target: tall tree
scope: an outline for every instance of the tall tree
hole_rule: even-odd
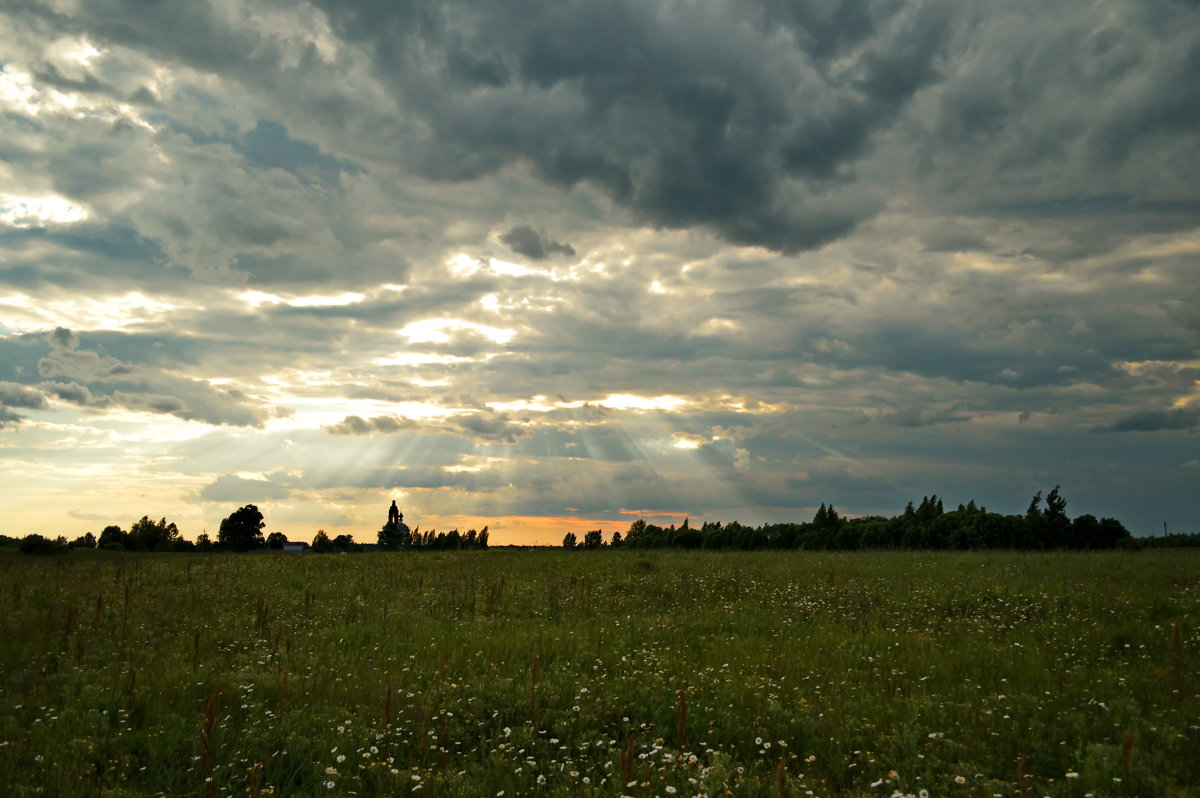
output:
[[[333,550],[333,544],[327,533],[323,529],[319,529],[314,538],[310,549],[315,553],[327,553]]]
[[[139,551],[173,550],[175,542],[181,537],[175,523],[168,523],[164,517],[156,522],[150,520],[148,516],[144,516],[131,526],[127,539],[127,547]]]
[[[218,539],[221,546],[239,552],[266,547],[262,530],[265,525],[262,514],[255,505],[251,504],[240,508],[222,521],[219,528]]]
[[[109,525],[104,528],[101,533],[98,540],[98,544],[99,548],[114,547],[126,548],[128,534],[117,525]]]

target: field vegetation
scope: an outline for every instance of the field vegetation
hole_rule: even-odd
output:
[[[314,556],[276,554],[127,554],[94,549],[61,557],[0,556],[0,781],[12,796],[411,795],[1063,796],[1195,796],[1200,782],[1200,554],[1194,550],[1084,553],[934,552],[685,552],[607,549],[591,552],[492,550]]]

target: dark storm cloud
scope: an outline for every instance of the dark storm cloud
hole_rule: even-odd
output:
[[[1084,3],[1041,4],[984,3],[973,16],[954,3],[727,3],[695,9],[631,2],[603,4],[519,2],[506,4],[324,2],[297,10],[312,27],[327,23],[340,42],[368,55],[371,78],[402,113],[392,115],[368,92],[346,91],[364,80],[352,67],[265,21],[237,26],[215,8],[198,2],[183,9],[101,0],[64,15],[34,4],[14,18],[29,29],[74,31],[226,78],[269,101],[277,120],[261,119],[230,143],[250,164],[328,176],[357,170],[356,162],[395,166],[438,180],[476,180],[517,162],[528,164],[551,185],[593,184],[652,225],[707,228],[730,240],[788,251],[807,249],[847,234],[879,210],[878,193],[861,178],[876,154],[920,167],[906,176],[917,200],[981,209],[1009,206],[1026,219],[1042,213],[1046,202],[1074,203],[1108,195],[1132,198],[1117,214],[1176,228],[1188,219],[1162,206],[1196,199],[1186,187],[1199,168],[1193,136],[1200,49],[1181,32],[1197,21],[1193,8],[1132,2],[1114,4],[1102,25]],[[231,245],[270,249],[306,231],[253,196],[221,219],[203,212],[213,201],[200,180],[192,191],[199,216],[146,209],[136,218],[177,260],[226,268],[238,258],[229,247],[181,242],[202,226],[221,230]],[[1072,231],[1075,249],[1087,248],[1088,230]],[[193,142],[211,150],[220,137],[206,134]],[[81,155],[77,167],[107,161]]]
[[[1172,430],[1177,431],[1191,431],[1200,426],[1200,408],[1183,407],[1160,410],[1145,410],[1133,413],[1118,419],[1111,424],[1093,428],[1096,432],[1147,432]]]
[[[475,160],[480,172],[517,157],[532,162],[545,179],[568,186],[586,180],[662,226],[708,225],[730,240],[792,250],[813,246],[844,234],[872,212],[871,202],[840,190],[840,173],[865,151],[873,134],[888,125],[906,98],[930,78],[947,11],[928,5],[898,14],[878,14],[879,37],[838,78],[820,71],[783,26],[760,30],[737,22],[728,8],[680,18],[651,6],[625,3],[607,6],[558,5],[525,15],[508,8],[501,14],[478,20],[477,34],[512,42],[505,55],[515,78],[473,106],[465,94],[435,94],[404,79],[389,82],[402,101],[422,104],[449,146],[492,157]],[[413,30],[426,41],[447,23],[435,7],[422,7],[416,14],[428,24],[415,26],[401,14],[381,18],[362,6],[340,4],[325,9],[343,35],[369,44],[390,75],[420,73],[436,81],[444,66],[417,58]],[[749,63],[742,54],[755,48],[762,58]],[[907,41],[917,31],[923,41]]]
[[[853,4],[830,12],[784,11],[776,4],[717,4],[701,12],[630,2],[602,5],[523,2],[491,6],[422,3],[382,6],[369,2],[317,4],[337,36],[371,54],[373,76],[404,111],[403,122],[359,128],[379,113],[359,97],[332,94],[340,65],[324,64],[315,51],[295,53],[271,30],[233,25],[205,3],[177,9],[108,0],[62,15],[37,6],[25,11],[29,26],[83,31],[105,42],[131,47],[277,95],[283,112],[328,126],[323,137],[360,160],[387,158],[437,181],[474,179],[516,162],[530,163],[544,180],[564,187],[587,181],[655,224],[669,227],[706,226],[733,241],[792,251],[819,245],[847,233],[875,212],[877,202],[847,182],[877,135],[891,126],[914,93],[938,78],[938,63],[957,5],[931,1],[900,6]],[[247,204],[244,230],[227,220],[230,233],[259,243],[285,234],[276,221],[258,220]],[[259,138],[284,142],[278,129],[251,135],[243,151],[253,154]],[[184,217],[144,218],[166,235]],[[312,90],[304,97],[289,84],[303,74]]]
[[[574,249],[569,245],[550,239],[540,232],[527,225],[521,225],[512,228],[501,236],[501,241],[507,245],[512,251],[534,260],[544,260],[555,255],[572,256],[576,254]]]

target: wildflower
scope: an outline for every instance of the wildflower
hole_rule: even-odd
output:
[[[929,793],[927,789],[921,789],[918,793],[918,798],[929,798]]]
[[[335,786],[335,782],[331,780],[327,781],[325,785],[327,789],[332,790]]]
[[[1072,770],[1068,770],[1065,775],[1067,779],[1075,779],[1079,778],[1079,773]]]
[[[677,789],[673,786],[669,785],[665,787],[665,791],[669,794],[675,794]]]
[[[960,775],[954,778],[954,781],[958,784],[963,784],[966,782],[966,778]]]
[[[336,759],[340,763],[344,762],[346,758],[344,754],[339,754]]]

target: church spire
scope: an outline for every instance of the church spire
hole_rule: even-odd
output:
[[[388,524],[399,524],[402,520],[402,515],[397,507],[395,500],[392,500],[391,506],[388,512]]]

